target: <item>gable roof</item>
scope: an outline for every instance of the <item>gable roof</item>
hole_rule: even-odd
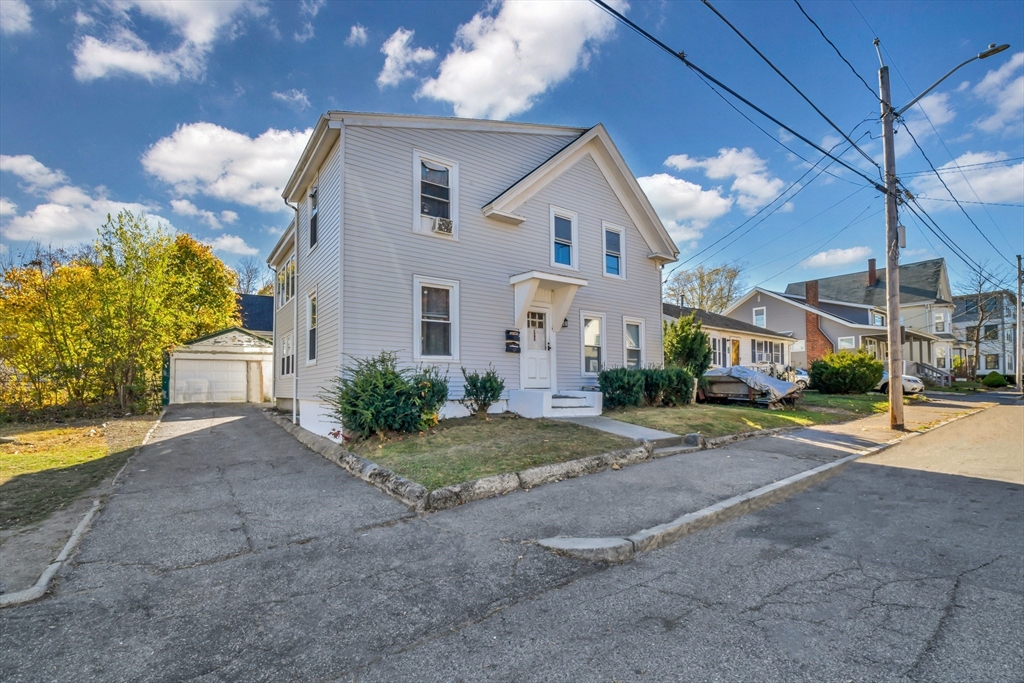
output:
[[[756,294],[763,294],[790,305],[852,328],[878,330],[880,327],[853,322],[834,313],[807,304],[803,301],[778,293],[758,287],[754,287],[724,311],[724,315],[728,316]]]
[[[662,263],[674,262],[680,252],[602,124],[598,124],[569,144],[481,208],[483,213],[490,218],[513,224],[520,224],[526,218],[515,213],[516,209],[569,169],[585,156],[590,155],[652,252],[649,258]]]
[[[243,328],[250,331],[273,331],[274,296],[243,294],[238,294],[238,305]]]
[[[790,334],[784,334],[777,332],[719,314],[706,311],[702,309],[683,307],[663,301],[663,314],[670,317],[677,318],[685,316],[694,315],[696,319],[703,327],[728,330],[763,336],[775,337],[793,341],[794,337]]]
[[[879,268],[876,273],[876,284],[872,286],[868,284],[868,270],[825,278],[818,279],[820,299],[884,307],[886,303],[886,268]],[[946,275],[944,259],[938,259],[899,265],[900,288],[900,304],[941,302],[950,303],[941,296]],[[785,295],[805,296],[805,282],[789,283],[785,291]]]
[[[264,336],[256,332],[250,331],[237,326],[232,326],[184,342],[178,347],[188,346],[212,339],[231,332],[237,332],[246,335],[266,344],[271,342]]]

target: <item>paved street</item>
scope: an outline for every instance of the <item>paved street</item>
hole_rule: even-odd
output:
[[[1011,481],[1015,463],[1024,468],[1024,406],[1001,406],[916,438],[784,502],[693,536],[622,566],[591,565],[550,554],[531,544],[508,507],[486,501],[422,518],[302,447],[258,412],[240,406],[173,408],[81,545],[76,564],[62,574],[53,596],[34,604],[0,611],[0,670],[5,681],[110,680],[615,681],[1022,681],[1024,672],[1024,487]],[[534,521],[546,513],[542,488],[521,495]],[[724,461],[752,446],[750,442],[707,452]],[[955,463],[956,440],[971,445],[971,462]],[[671,459],[626,468],[635,477]],[[551,507],[546,525],[557,529],[560,517]],[[572,497],[572,481],[551,488]]]

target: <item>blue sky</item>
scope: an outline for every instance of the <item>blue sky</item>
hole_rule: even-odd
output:
[[[0,252],[19,254],[31,240],[60,245],[90,240],[107,213],[125,206],[197,235],[232,266],[243,255],[265,256],[290,218],[279,191],[320,112],[332,109],[489,118],[584,126],[604,122],[679,245],[685,265],[743,263],[747,284],[781,288],[786,282],[866,268],[868,257],[884,258],[882,198],[854,173],[831,166],[826,174],[810,173],[775,205],[768,202],[808,171],[808,165],[782,145],[815,163],[822,155],[738,103],[767,134],[742,117],[685,67],[587,2],[329,2],[159,1],[43,2],[0,0]],[[802,5],[873,90],[879,64],[871,39],[880,37],[892,75],[894,104],[902,105],[952,67],[993,43],[1012,43],[1011,50],[964,67],[907,115],[904,122],[962,202],[976,229],[935,179],[905,129],[897,133],[898,173],[943,230],[977,262],[1004,265],[1024,244],[1024,2],[890,2],[806,0]],[[877,100],[791,2],[721,2],[714,4],[843,130],[854,129],[864,151],[881,163]],[[626,15],[800,133],[828,149],[841,138],[702,2],[617,2]],[[903,262],[945,256],[955,283],[968,268],[906,214],[908,247]],[[875,169],[855,151],[842,158],[877,178]],[[760,215],[719,243],[715,243],[761,210]]]

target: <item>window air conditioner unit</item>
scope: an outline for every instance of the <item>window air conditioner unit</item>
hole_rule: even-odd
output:
[[[436,233],[448,235],[453,235],[454,229],[454,222],[449,218],[435,217],[433,223],[432,231]]]

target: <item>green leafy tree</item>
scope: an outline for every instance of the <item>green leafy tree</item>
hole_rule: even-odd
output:
[[[663,326],[664,349],[666,365],[679,367],[687,369],[693,377],[699,378],[711,367],[712,355],[709,335],[702,330],[700,322],[696,320],[694,315],[682,317],[671,323],[664,321]]]

